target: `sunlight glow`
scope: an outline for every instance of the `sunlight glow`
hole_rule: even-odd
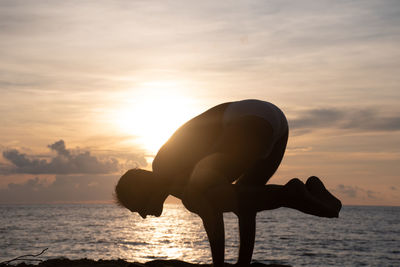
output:
[[[163,143],[165,143],[175,130],[197,113],[194,103],[194,99],[184,94],[183,90],[178,83],[170,82],[153,82],[143,83],[139,88],[131,91],[124,96],[125,105],[121,108],[117,110],[114,116],[114,122],[122,133],[131,135],[135,137],[135,142],[142,147],[150,156],[154,156]]]
[[[177,204],[165,203],[162,218],[150,216],[143,220],[137,213],[131,213],[127,216],[119,216],[121,220],[113,220],[109,227],[115,230],[117,237],[120,242],[114,254],[126,260],[140,262],[146,262],[155,259],[174,259],[183,260],[191,262],[201,262],[208,261],[211,257],[208,240],[201,221],[200,217],[190,212],[186,211],[182,203]]]

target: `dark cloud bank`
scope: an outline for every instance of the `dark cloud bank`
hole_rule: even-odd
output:
[[[32,178],[21,184],[13,183],[8,184],[6,188],[0,189],[0,203],[44,203],[59,202],[63,203],[80,202],[107,202],[112,200],[112,193],[117,180],[124,170],[131,168],[143,166],[146,162],[143,156],[135,156],[126,162],[121,162],[116,159],[111,157],[101,160],[97,157],[92,155],[89,151],[82,151],[78,149],[67,149],[64,141],[60,140],[52,144],[47,147],[56,154],[51,157],[46,159],[37,155],[27,155],[15,149],[11,149],[3,151],[3,157],[12,164],[0,164],[0,170],[2,174],[31,174],[35,175],[44,174],[55,174],[55,180],[51,182],[45,179],[38,177]]]
[[[64,140],[61,140],[47,146],[57,154],[49,160],[36,158],[37,156],[31,157],[14,149],[3,151],[3,157],[13,164],[13,166],[3,167],[2,173],[48,174],[102,174],[113,173],[120,170],[121,166],[117,159],[111,158],[104,160],[100,160],[88,151],[71,150],[66,148]]]

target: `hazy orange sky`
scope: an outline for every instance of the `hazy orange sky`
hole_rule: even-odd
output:
[[[266,100],[277,104],[287,115],[291,132],[286,155],[280,168],[270,182],[281,184],[296,176],[304,180],[311,175],[320,176],[326,184],[345,204],[384,205],[400,205],[400,1],[361,0],[357,1],[28,1],[2,0],[0,4],[0,151],[0,203],[85,202],[110,201],[115,180],[126,170],[135,167],[150,168],[150,163],[158,148],[182,122],[218,103],[250,98]]]

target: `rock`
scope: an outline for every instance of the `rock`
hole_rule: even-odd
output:
[[[0,264],[0,266],[34,267],[211,267],[211,264],[195,264],[182,261],[178,260],[155,260],[144,263],[144,264],[135,262],[131,263],[121,259],[117,260],[98,260],[98,261],[87,259],[71,260],[63,258],[59,258],[55,259],[52,259],[41,262],[38,265],[34,264],[20,263],[16,265],[10,265]],[[266,264],[255,262],[251,264],[251,267],[291,267],[288,265],[270,264]],[[233,264],[227,264],[225,265],[233,267]]]

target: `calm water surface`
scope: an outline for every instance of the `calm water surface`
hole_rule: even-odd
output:
[[[211,263],[211,257],[207,238],[199,218],[184,209],[182,205],[174,204],[166,204],[162,217],[142,219],[137,215],[113,205],[0,205],[0,262],[25,254],[39,253],[45,248],[49,248],[40,259],[47,259],[57,257],[103,259],[115,259],[120,258],[130,261],[144,262],[155,259],[178,259],[194,263]],[[328,219],[309,216],[293,210],[281,209],[259,213],[257,220],[257,235],[253,259],[259,262],[289,264],[295,266],[400,266],[400,207],[355,207],[345,206],[339,219]],[[234,263],[237,256],[238,244],[237,218],[231,214],[225,214],[226,238],[226,262]]]

